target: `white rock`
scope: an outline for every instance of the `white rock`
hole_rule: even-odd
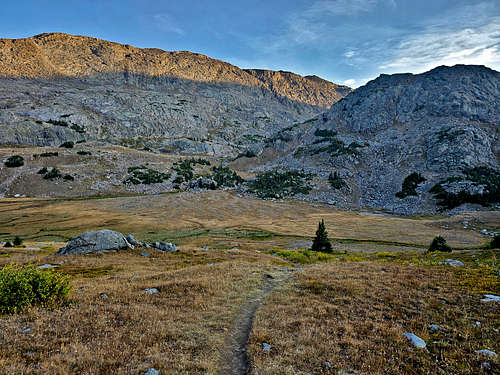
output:
[[[426,344],[424,340],[417,336],[412,333],[407,332],[403,334],[415,347],[420,348],[426,348]]]
[[[460,267],[464,266],[464,263],[458,260],[450,259],[446,259],[444,264],[455,267]]]
[[[57,268],[58,266],[59,265],[45,264],[43,265],[41,265],[36,268],[41,269]]]
[[[160,375],[160,371],[155,369],[156,368],[150,368],[146,370],[143,374],[144,375]]]
[[[482,355],[493,358],[497,356],[498,355],[494,352],[490,350],[486,349],[482,349],[480,350],[476,350],[476,353],[480,355]]]
[[[500,296],[489,294],[485,294],[483,299],[481,299],[481,302],[500,302]]]
[[[143,293],[150,294],[155,294],[159,293],[159,290],[156,288],[148,288],[143,291]]]
[[[267,352],[270,352],[271,351],[271,347],[270,344],[263,342],[265,343],[262,343],[263,350]]]

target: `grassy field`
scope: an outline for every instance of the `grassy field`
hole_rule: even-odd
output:
[[[19,315],[0,316],[0,374],[142,374],[147,368],[154,367],[166,374],[216,374],[223,368],[227,342],[242,307],[261,290],[269,278],[284,281],[266,296],[256,313],[249,345],[249,357],[255,374],[338,374],[340,370],[347,374],[464,374],[495,373],[498,369],[498,359],[483,359],[474,352],[484,348],[500,353],[498,304],[479,303],[483,293],[500,294],[498,252],[479,249],[486,239],[476,231],[462,229],[464,216],[401,218],[369,213],[343,212],[294,201],[274,202],[243,198],[230,193],[218,191],[198,194],[183,193],[165,195],[78,200],[21,199],[0,201],[0,236],[4,241],[18,235],[25,239],[26,248],[0,248],[0,264],[58,264],[56,271],[71,276],[72,292],[67,304],[53,309],[34,308]],[[148,250],[151,256],[141,256],[144,249],[84,256],[55,256],[55,252],[67,239],[84,231],[104,228],[132,233],[141,240],[168,240],[180,245],[180,253],[166,253]],[[310,241],[320,218],[325,218],[330,237],[334,238],[334,254],[325,256],[302,250],[290,250]],[[424,248],[436,234],[443,234],[452,246],[477,249],[437,255],[424,254]],[[498,229],[498,212],[467,214],[467,220],[490,230]],[[413,349],[401,334],[407,331],[415,333],[428,343],[428,351]],[[462,260],[467,266],[457,269],[439,263],[449,257]],[[427,331],[428,324],[440,324],[445,330],[434,335]],[[150,295],[143,292],[147,288],[157,288],[159,293]],[[262,350],[263,341],[272,345],[269,353]],[[485,360],[489,362],[490,370],[480,370]]]

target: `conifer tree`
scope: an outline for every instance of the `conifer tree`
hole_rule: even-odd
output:
[[[332,251],[332,246],[328,238],[327,232],[325,227],[324,220],[320,221],[322,222],[319,222],[318,228],[316,232],[316,237],[314,238],[311,250],[316,251],[324,252],[327,253],[331,253]]]

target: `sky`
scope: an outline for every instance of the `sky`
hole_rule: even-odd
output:
[[[6,0],[0,9],[0,38],[23,38],[46,32],[61,32],[78,35],[86,35],[140,47],[154,47],[169,51],[188,50],[226,61],[243,68],[254,68],[291,71],[303,75],[317,75],[336,83],[357,87],[383,73],[389,74],[405,72],[420,73],[441,65],[468,64],[481,64],[500,71],[500,0],[225,0],[184,0],[180,1],[158,0]]]

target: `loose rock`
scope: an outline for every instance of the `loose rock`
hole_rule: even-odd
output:
[[[426,346],[426,344],[424,340],[417,336],[412,333],[407,332],[403,334],[415,347],[420,348],[425,348]]]
[[[444,264],[455,267],[460,267],[464,266],[464,263],[458,260],[448,259],[446,259]]]
[[[57,255],[77,254],[86,254],[100,252],[122,250],[135,248],[126,239],[122,233],[106,229],[94,232],[86,232],[74,238],[64,247],[58,250]]]
[[[481,302],[500,302],[500,296],[489,294],[485,294],[483,299],[481,299]]]
[[[155,294],[159,293],[159,290],[156,288],[148,288],[143,291],[143,293],[148,294]]]

